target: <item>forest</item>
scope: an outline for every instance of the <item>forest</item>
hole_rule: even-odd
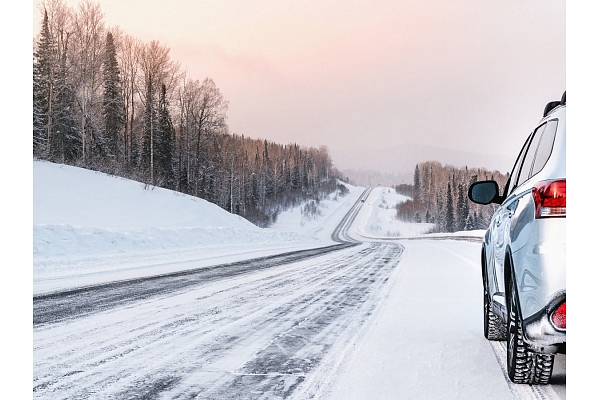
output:
[[[271,226],[280,212],[307,200],[318,201],[337,189],[342,196],[345,188],[337,180],[349,181],[334,166],[326,147],[303,147],[294,143],[283,145],[230,132],[227,122],[228,103],[213,80],[209,78],[199,80],[191,77],[179,63],[169,57],[170,49],[157,41],[143,42],[115,27],[107,27],[99,3],[84,0],[75,8],[68,7],[63,0],[43,0],[37,5],[44,18],[33,44],[33,155],[35,159],[72,165],[142,182],[148,190],[156,186],[203,198],[262,227]],[[508,176],[483,169],[457,168],[429,160],[415,166],[414,183],[395,185],[396,190],[412,199],[396,206],[398,218],[405,221],[435,223],[435,231],[455,231],[485,228],[496,207],[475,205],[467,199],[468,186],[475,180],[496,179],[502,187]]]
[[[407,202],[396,204],[396,214],[399,219],[410,222],[422,222],[435,224],[434,232],[452,232],[468,230],[487,229],[492,215],[498,206],[494,204],[486,205],[481,205],[471,202],[467,196],[469,187],[473,182],[492,179],[496,181],[501,189],[505,186],[508,179],[508,174],[502,174],[497,171],[491,172],[482,168],[458,168],[433,161],[416,164],[414,175],[414,181],[412,185],[407,184],[395,185],[395,191],[411,198]]]
[[[33,63],[33,157],[37,159],[77,166],[143,182],[148,189],[158,186],[203,198],[262,227],[272,225],[280,211],[308,199],[316,200],[338,189],[337,179],[342,176],[334,167],[326,146],[308,148],[294,144],[283,145],[230,132],[227,122],[228,103],[213,80],[209,78],[199,80],[187,75],[183,67],[169,56],[170,49],[156,40],[145,43],[125,33],[118,27],[107,27],[99,4],[85,0],[75,8],[68,7],[62,0],[44,0],[37,6],[44,19],[34,40]]]

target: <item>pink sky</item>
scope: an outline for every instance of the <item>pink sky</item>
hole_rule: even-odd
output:
[[[169,0],[101,0],[107,26],[119,26],[127,33],[144,41],[157,40],[171,48],[171,56],[185,67],[192,78],[212,77],[229,103],[228,122],[232,132],[283,143],[295,142],[307,146],[327,145],[338,167],[370,168],[378,161],[356,156],[359,149],[380,150],[408,144],[419,144],[478,153],[514,157],[527,135],[540,118],[546,102],[559,98],[566,87],[566,21],[564,0],[492,1],[468,0],[400,0],[390,1],[344,0],[299,1]],[[41,16],[34,1],[34,33],[38,33]],[[78,0],[65,0],[68,5],[77,6]],[[510,166],[488,166],[508,170]]]

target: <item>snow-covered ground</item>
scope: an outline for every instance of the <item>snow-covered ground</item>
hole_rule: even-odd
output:
[[[399,221],[395,218],[396,212],[395,206],[399,203],[406,201],[408,197],[396,193],[394,189],[386,187],[376,187],[363,206],[364,212],[361,213],[361,219],[357,221],[356,228],[358,234],[364,237],[375,238],[375,237],[388,238],[410,237],[419,236],[427,233],[433,228],[434,224],[426,223],[411,223]]]
[[[272,254],[333,244],[330,231],[323,229],[322,222],[332,220],[335,226],[363,190],[352,186],[347,196],[320,202],[319,208],[324,214],[320,220],[303,218],[300,206],[281,216],[274,229],[260,229],[243,218],[228,213],[213,204],[201,199],[156,187],[149,187],[137,182],[70,166],[38,161],[33,162],[34,189],[33,232],[34,294],[110,281],[171,272]]]
[[[502,369],[502,351],[483,338],[482,329],[479,243],[466,241],[414,240],[431,228],[426,224],[407,224],[393,219],[395,203],[405,199],[388,188],[379,187],[371,191],[348,233],[366,243],[316,258],[204,284],[171,296],[162,296],[68,321],[34,327],[34,398],[75,396],[83,398],[134,393],[163,398],[210,398],[210,393],[220,393],[223,399],[241,393],[248,398],[391,399],[450,399],[565,398],[564,372],[540,394],[529,387],[509,384]],[[302,212],[303,205],[282,213],[273,228],[263,230],[200,199],[85,170],[43,162],[34,162],[34,293],[38,293],[218,264],[265,255],[332,245],[331,233],[365,189],[350,186],[347,196],[333,195],[317,204],[317,212],[311,218]],[[456,233],[480,238],[483,231]]]

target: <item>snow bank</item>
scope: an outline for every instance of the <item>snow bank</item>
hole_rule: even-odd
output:
[[[202,199],[157,187],[150,187],[138,182],[76,167],[39,161],[33,161],[33,247],[34,293],[171,271],[298,249],[319,246],[315,239],[292,231],[282,232],[272,229],[261,229],[246,220]]]
[[[33,172],[34,214],[34,224],[62,224],[102,228],[125,229],[167,227],[213,227],[226,226],[244,229],[256,229],[254,225],[241,217],[227,213],[217,206],[204,200],[169,190],[151,186],[147,188],[142,183],[76,167],[38,161],[34,161]]]

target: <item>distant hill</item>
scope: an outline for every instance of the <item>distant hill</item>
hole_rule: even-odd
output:
[[[352,169],[345,169],[341,171],[343,177],[348,179],[351,184],[366,187],[376,187],[380,185],[386,187],[393,187],[401,183],[409,183],[413,181],[414,171],[414,166],[412,171],[407,171],[403,173],[395,173],[372,170]]]
[[[438,161],[443,164],[457,167],[482,168],[492,171],[496,170],[502,173],[509,173],[515,158],[509,156],[495,155],[488,155],[454,150],[431,146],[412,144],[385,147],[378,149],[346,149],[343,153],[339,150],[331,149],[333,161],[337,168],[357,185],[369,186],[377,180],[381,180],[381,185],[390,185],[389,179],[400,179],[392,184],[411,183],[415,167],[419,162]]]

